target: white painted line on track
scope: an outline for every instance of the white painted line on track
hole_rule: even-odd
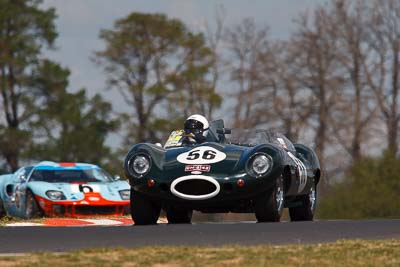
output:
[[[18,222],[14,223],[6,224],[6,226],[43,226],[43,224],[42,223],[38,223],[24,222]]]
[[[115,225],[124,224],[120,221],[108,219],[81,219],[81,221],[89,222],[90,223],[96,225]]]

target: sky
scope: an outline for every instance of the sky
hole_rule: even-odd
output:
[[[293,19],[301,12],[314,9],[318,4],[326,3],[326,0],[72,0],[71,0],[44,0],[42,8],[54,7],[58,16],[56,25],[59,36],[56,42],[56,51],[45,51],[45,56],[60,63],[64,67],[69,68],[71,72],[68,90],[72,92],[85,87],[90,96],[100,92],[109,102],[110,100],[117,111],[127,111],[118,109],[125,106],[123,100],[119,94],[106,88],[105,75],[101,67],[95,65],[90,59],[94,52],[104,48],[104,42],[98,38],[101,29],[112,29],[115,21],[126,16],[132,12],[157,13],[165,13],[168,17],[180,19],[194,31],[200,31],[205,28],[206,23],[212,27],[215,20],[215,11],[218,6],[223,6],[225,13],[225,26],[229,27],[239,23],[244,19],[250,17],[254,19],[257,25],[270,27],[270,36],[274,39],[286,39],[294,29]]]
[[[215,19],[215,10],[217,6],[222,5],[226,13],[225,26],[230,26],[239,23],[245,18],[253,17],[258,25],[269,25],[272,38],[286,38],[294,28],[292,20],[299,12],[310,9],[325,1],[319,0],[228,0],[223,1],[211,0],[127,0],[44,0],[43,8],[54,7],[58,16],[56,23],[59,36],[56,42],[57,51],[47,51],[46,56],[52,58],[71,70],[70,85],[69,89],[74,90],[84,87],[90,91],[105,90],[104,76],[102,69],[94,64],[90,59],[94,51],[104,48],[104,42],[98,38],[101,29],[112,29],[115,21],[126,16],[131,12],[164,13],[171,17],[180,19],[194,30],[203,30],[205,23],[212,25]]]

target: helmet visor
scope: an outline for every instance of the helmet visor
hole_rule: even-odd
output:
[[[203,131],[203,123],[200,122],[195,120],[187,120],[184,125],[184,130],[185,134],[189,134],[191,133],[196,134],[194,135],[201,134]]]

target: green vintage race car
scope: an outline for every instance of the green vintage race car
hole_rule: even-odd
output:
[[[255,213],[258,222],[276,222],[280,220],[284,208],[289,208],[291,221],[312,220],[315,212],[317,197],[317,187],[321,174],[318,158],[312,149],[302,144],[293,144],[281,133],[263,130],[232,130],[224,128],[222,120],[211,122],[206,142],[194,145],[183,145],[182,140],[183,130],[173,131],[163,147],[148,143],[135,144],[126,156],[124,168],[131,185],[131,215],[136,225],[156,224],[161,210],[164,209],[169,223],[190,223],[193,210],[208,213],[224,212]]]

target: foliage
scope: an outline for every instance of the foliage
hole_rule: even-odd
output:
[[[32,89],[29,85],[31,81],[31,72],[37,69],[42,48],[45,46],[51,47],[57,35],[55,28],[54,21],[56,17],[54,9],[42,10],[38,7],[42,1],[38,0],[23,0],[19,1],[1,0],[0,3],[0,88],[1,92],[0,101],[1,102],[0,109],[1,116],[5,120],[1,122],[0,139],[6,146],[1,146],[0,151],[10,169],[14,170],[18,168],[19,162],[20,152],[30,145],[31,139],[30,132],[27,125],[35,112],[36,97],[32,93]]]
[[[368,218],[391,217],[400,217],[400,159],[393,156],[392,153],[385,153],[381,158],[363,158],[354,163],[346,177],[343,181],[332,186],[329,193],[322,199],[318,209],[318,218],[346,218],[353,219]]]
[[[100,36],[106,43],[106,48],[102,51],[98,51],[94,60],[104,67],[110,88],[117,90],[121,93],[130,111],[126,116],[127,130],[126,143],[132,144],[138,142],[149,141],[153,142],[160,141],[161,133],[164,129],[172,130],[185,117],[191,113],[198,112],[208,114],[208,111],[221,104],[221,99],[207,78],[214,60],[213,53],[206,45],[203,35],[191,32],[182,22],[176,19],[170,19],[162,14],[146,14],[134,12],[116,22],[112,30],[102,30]]]
[[[107,164],[113,165],[110,160],[113,156],[109,147],[105,145],[106,138],[108,134],[117,130],[119,126],[119,120],[116,118],[112,118],[112,109],[111,104],[105,101],[101,96],[97,94],[90,99],[83,88],[75,93],[70,93],[65,90],[68,83],[69,71],[50,61],[44,61],[40,68],[35,80],[39,86],[38,94],[42,96],[42,105],[36,115],[35,120],[31,124],[31,128],[36,130],[35,143],[25,156],[32,159],[43,160],[80,162],[87,162],[103,166]],[[107,166],[115,171],[117,166]]]
[[[117,168],[115,162],[111,163],[114,157],[109,147],[104,144],[108,134],[118,128],[119,122],[116,118],[112,118],[112,109],[111,104],[107,102],[99,95],[89,98],[83,88],[75,93],[66,92],[70,71],[43,57],[42,50],[46,46],[51,48],[57,35],[54,22],[56,17],[55,10],[51,8],[46,10],[40,9],[41,0],[30,0],[14,1],[0,0],[0,98],[1,103],[0,110],[6,120],[0,122],[0,152],[5,159],[6,164],[3,168],[13,171],[19,167],[21,159],[26,161],[39,160],[70,161],[80,161],[101,164],[107,164],[115,171],[121,168],[119,163]]]

